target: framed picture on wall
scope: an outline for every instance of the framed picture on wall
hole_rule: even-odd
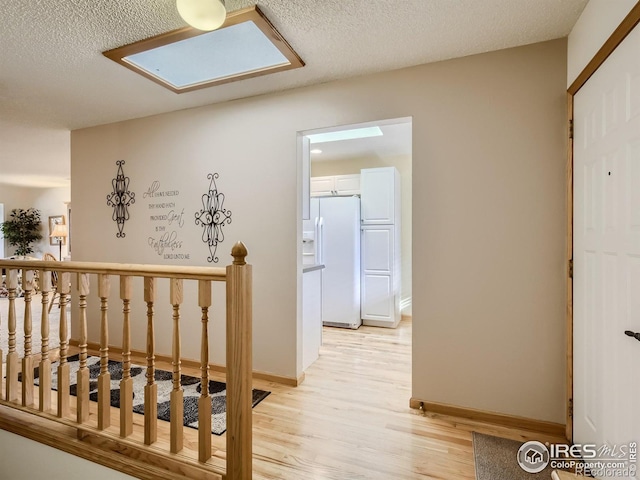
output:
[[[48,216],[49,222],[49,233],[50,245],[59,245],[61,241],[63,246],[66,242],[66,232],[65,236],[57,237],[52,237],[51,235],[54,231],[57,225],[65,225],[65,219],[64,215],[60,215],[56,216]]]

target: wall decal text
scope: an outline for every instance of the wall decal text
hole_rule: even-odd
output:
[[[147,239],[147,245],[159,256],[166,260],[190,260],[190,253],[181,252],[184,243],[179,234],[185,223],[185,209],[179,205],[180,190],[174,189],[162,189],[160,181],[154,180],[143,193],[143,198],[148,201],[149,220],[152,226],[152,232]]]

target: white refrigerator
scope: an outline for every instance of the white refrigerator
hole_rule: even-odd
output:
[[[311,198],[311,219],[303,222],[303,238],[306,243],[303,250],[306,254],[304,264],[318,263],[326,265],[322,272],[322,320],[324,325],[357,329],[361,325],[360,302],[360,197],[347,197],[334,196]]]

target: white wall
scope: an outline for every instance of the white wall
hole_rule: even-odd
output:
[[[40,241],[34,244],[34,251],[31,255],[39,257],[48,252],[58,257],[58,246],[51,246],[48,237],[48,216],[64,215],[66,220],[67,213],[65,203],[70,200],[70,187],[44,188],[33,188],[0,184],[0,203],[4,203],[5,218],[0,221],[8,220],[11,210],[18,208],[26,209],[33,208],[40,210],[42,225],[41,233],[43,237]],[[15,248],[10,246],[5,242],[5,256],[13,255]],[[64,257],[67,251],[67,247],[65,244],[62,251]]]
[[[637,0],[590,0],[572,30],[568,38],[567,79],[567,87],[573,82],[629,12],[638,2]]]
[[[150,227],[144,211],[133,208],[126,239],[116,239],[111,214],[105,202],[117,160],[124,159],[133,185],[139,196],[151,177],[180,188],[190,219],[199,205],[208,172],[220,172],[219,186],[227,195],[227,207],[233,211],[233,223],[224,228],[227,239],[220,249],[221,264],[228,264],[231,243],[240,238],[247,244],[254,269],[254,369],[294,377],[303,371],[296,341],[301,324],[298,306],[301,299],[301,229],[299,166],[296,151],[296,132],[341,125],[412,116],[413,120],[413,396],[420,399],[558,422],[564,422],[565,354],[565,201],[566,40],[548,42],[305,88],[72,132],[72,202],[74,210],[74,260],[159,262],[146,244]],[[206,264],[204,251],[198,248],[200,231],[191,224],[183,230],[195,264]],[[183,336],[183,351],[197,354],[198,334]],[[198,324],[197,308],[184,318],[184,324]],[[138,309],[133,322],[145,322]],[[224,333],[215,329],[211,337],[220,338]],[[96,331],[95,316],[89,330]],[[144,347],[144,335],[136,341]]]
[[[398,169],[401,181],[401,306],[405,306],[402,311],[402,315],[412,315],[412,246],[411,242],[412,232],[412,193],[411,154],[402,156],[355,158],[350,158],[341,160],[325,161],[311,161],[311,176],[320,176],[354,174],[359,174],[361,169],[393,166]]]

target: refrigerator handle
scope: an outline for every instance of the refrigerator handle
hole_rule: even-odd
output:
[[[316,238],[315,242],[316,252],[316,263],[320,264],[324,264],[323,246],[324,222],[323,217],[316,217]]]

